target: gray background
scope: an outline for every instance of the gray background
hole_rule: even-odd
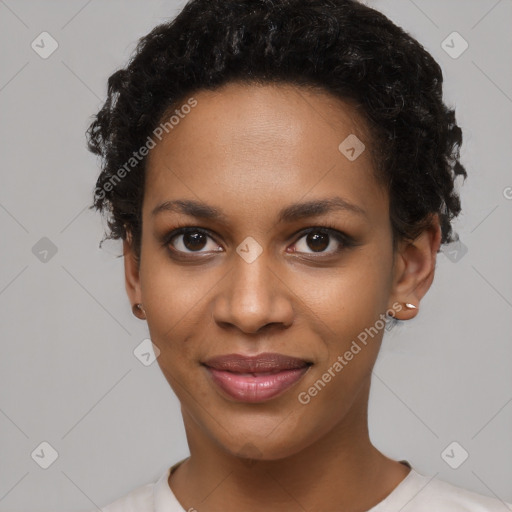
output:
[[[98,249],[105,225],[97,213],[87,210],[98,171],[96,159],[85,149],[84,131],[105,97],[107,76],[125,63],[137,39],[168,17],[173,17],[185,3],[173,1],[49,1],[0,0],[0,35],[2,51],[0,68],[1,154],[0,218],[2,246],[0,254],[0,323],[2,327],[0,369],[0,511],[77,511],[102,506],[142,484],[156,479],[169,465],[188,455],[179,405],[156,363],[146,368],[132,352],[148,334],[146,324],[132,316],[124,285],[120,242],[111,242]],[[462,188],[463,214],[454,226],[468,252],[457,247],[438,256],[437,276],[417,318],[387,333],[374,373],[370,407],[370,434],[375,445],[392,458],[409,460],[418,471],[505,501],[512,501],[511,257],[512,198],[511,150],[512,72],[510,65],[512,2],[508,0],[379,0],[367,1],[416,37],[443,67],[447,102],[456,108],[458,121],[464,131],[462,159],[470,176]],[[48,59],[42,59],[30,45],[43,30],[49,32],[60,46]],[[30,455],[45,440],[60,454],[50,468],[43,470]],[[455,60],[440,45],[455,30],[469,43],[469,48]],[[454,440],[470,455],[458,469],[452,469],[441,455]],[[57,247],[55,255],[41,253],[47,243],[45,236]],[[460,459],[461,448],[455,447],[451,460]]]

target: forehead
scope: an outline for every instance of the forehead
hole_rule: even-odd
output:
[[[352,106],[324,92],[296,87],[288,84],[270,85],[253,85],[230,83],[215,91],[202,90],[192,95],[197,104],[191,109],[178,110],[173,127],[162,138],[148,156],[145,197],[145,208],[153,208],[158,202],[185,197],[217,205],[233,206],[239,216],[245,209],[254,211],[272,207],[274,203],[284,204],[326,196],[340,195],[364,208],[373,206],[386,208],[387,197],[374,178],[368,138],[362,121]]]

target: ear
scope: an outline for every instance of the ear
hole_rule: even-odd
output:
[[[141,298],[141,294],[139,270],[139,262],[134,251],[131,233],[127,230],[127,238],[123,242],[124,269],[125,271],[125,286],[131,304],[133,305],[142,302]]]
[[[390,299],[392,304],[398,302],[403,307],[395,315],[398,320],[407,320],[416,316],[418,309],[407,309],[403,303],[410,303],[419,308],[419,303],[430,287],[434,279],[436,259],[441,243],[441,230],[438,213],[431,216],[431,224],[414,240],[400,243],[395,254],[393,284]]]

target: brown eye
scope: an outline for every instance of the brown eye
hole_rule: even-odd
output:
[[[183,244],[188,250],[195,251],[202,249],[205,245],[207,236],[202,233],[197,232],[193,233],[187,233],[183,235]]]
[[[316,252],[320,252],[325,250],[329,245],[329,235],[323,233],[315,232],[311,232],[306,237],[306,242],[310,248]]]
[[[168,238],[167,244],[171,246],[174,251],[186,253],[192,253],[196,252],[198,253],[221,250],[208,233],[202,230],[195,228],[182,228],[172,233]],[[202,250],[206,248],[206,251]]]
[[[344,248],[350,246],[349,240],[339,231],[328,228],[311,228],[309,231],[305,232],[303,236],[296,242],[294,252],[299,252],[307,254],[321,253],[334,254],[340,251]]]

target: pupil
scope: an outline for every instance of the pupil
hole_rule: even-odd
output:
[[[329,235],[324,233],[320,233],[309,233],[307,236],[307,242],[311,249],[321,251],[328,247],[329,243]]]
[[[193,233],[188,233],[184,234],[183,241],[184,245],[190,250],[196,250],[200,249],[204,247],[205,239],[204,241],[205,236],[203,233],[195,232]]]

